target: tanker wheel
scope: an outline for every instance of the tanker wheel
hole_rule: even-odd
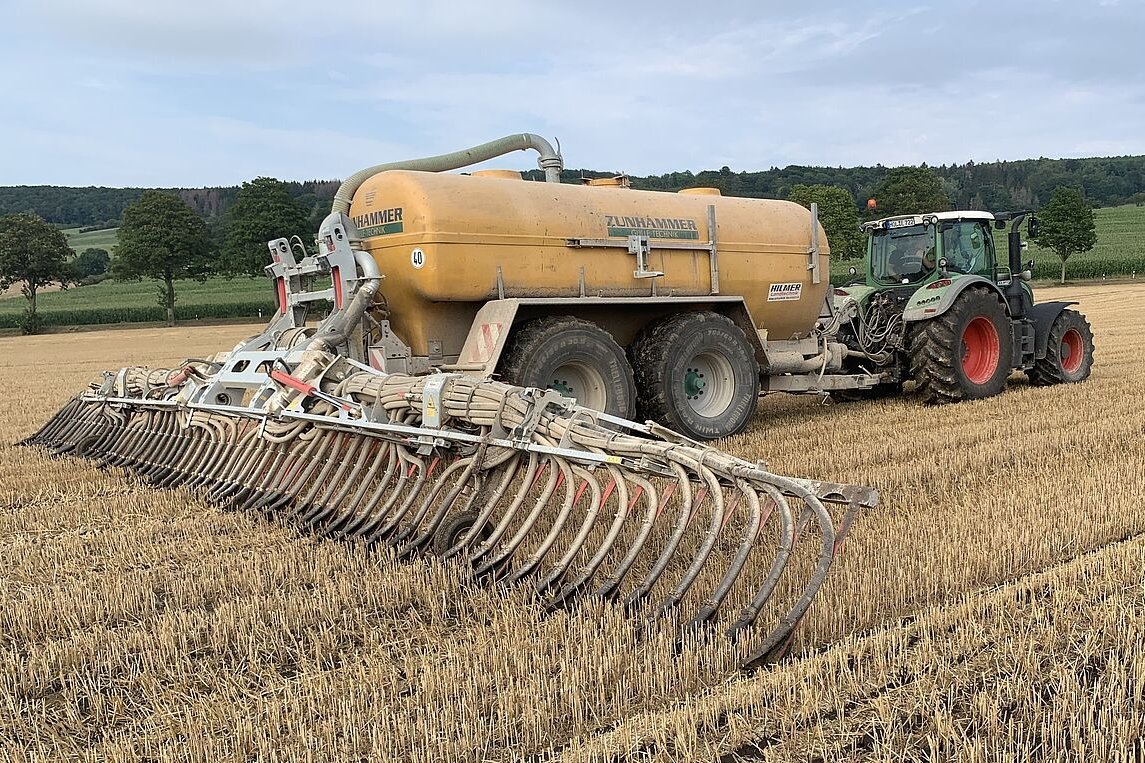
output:
[[[925,400],[938,403],[985,398],[998,394],[1003,388],[1012,368],[1012,347],[1010,321],[1004,304],[997,294],[983,289],[971,288],[963,292],[948,311],[942,315],[919,324],[914,331],[911,343],[911,372]]]
[[[502,380],[518,386],[553,389],[568,397],[573,397],[584,407],[628,419],[635,417],[636,397],[632,371],[623,350],[609,333],[592,322],[571,316],[553,316],[528,321],[514,328],[498,367]]]
[[[478,511],[468,511],[447,517],[434,533],[432,540],[432,550],[438,557],[444,557],[450,549],[457,545],[474,524],[479,515]],[[493,528],[487,524],[478,534],[474,541],[475,545],[481,543],[491,535]]]
[[[726,317],[712,312],[688,312],[665,318],[650,325],[641,332],[631,348],[638,393],[638,405],[642,418],[656,421],[694,439],[708,440],[735,434],[745,429],[755,411],[760,389],[760,374],[753,347],[742,330]]]
[[[1094,342],[1090,326],[1082,314],[1072,309],[1064,309],[1051,325],[1048,335],[1046,357],[1036,361],[1034,367],[1026,372],[1032,384],[1042,386],[1064,383],[1074,383],[1082,381],[1089,377],[1093,364]]]

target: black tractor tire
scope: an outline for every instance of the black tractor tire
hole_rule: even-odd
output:
[[[760,373],[753,347],[742,329],[725,316],[710,312],[687,312],[668,317],[651,324],[640,333],[630,349],[638,392],[638,407],[641,418],[656,421],[692,439],[709,440],[736,434],[744,430],[754,415],[760,390]]]
[[[623,350],[608,332],[590,321],[570,316],[551,316],[525,322],[514,327],[497,368],[502,380],[517,386],[554,389],[567,396],[576,398],[580,405],[631,420],[636,413],[636,394],[632,370]]]
[[[1089,323],[1081,313],[1067,308],[1062,311],[1053,322],[1048,332],[1046,354],[1045,358],[1035,361],[1034,367],[1026,372],[1032,384],[1038,386],[1081,382],[1088,378],[1092,369],[1094,349],[1093,335]]]
[[[469,511],[449,516],[445,519],[434,533],[432,540],[432,552],[439,557],[444,557],[448,551],[457,545],[474,524],[479,515],[478,511]],[[480,543],[489,537],[493,529],[492,525],[485,525],[474,542]]]
[[[1012,369],[1012,334],[1010,320],[1001,297],[987,289],[967,288],[944,314],[920,323],[913,329],[910,348],[911,373],[926,402],[943,403],[990,397],[1001,392]]]

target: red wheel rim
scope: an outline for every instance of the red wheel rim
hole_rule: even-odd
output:
[[[992,322],[987,318],[979,316],[973,319],[965,328],[962,339],[963,350],[962,361],[963,372],[970,383],[983,384],[991,379],[997,370],[1000,358],[1000,342],[998,333]]]
[[[1081,368],[1084,357],[1084,342],[1081,333],[1075,328],[1070,328],[1062,337],[1059,355],[1061,366],[1065,372],[1071,374],[1075,373]]]

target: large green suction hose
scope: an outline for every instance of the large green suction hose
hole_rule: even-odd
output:
[[[535,134],[525,133],[512,135],[456,152],[430,157],[380,164],[358,171],[343,181],[333,200],[332,211],[348,214],[354,194],[367,179],[380,172],[391,170],[411,170],[433,172],[443,172],[468,166],[516,151],[531,149],[539,153],[538,166],[545,171],[547,182],[559,182],[564,160],[546,139]]]

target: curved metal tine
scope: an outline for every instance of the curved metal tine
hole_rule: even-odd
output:
[[[447,559],[455,557],[470,548],[487,525],[492,513],[511,483],[522,461],[519,457],[512,457],[500,468],[502,472],[501,480],[490,495],[483,497],[483,503],[473,524],[460,538],[456,544],[445,552],[442,558]],[[473,499],[481,498],[480,490],[474,492]],[[466,506],[468,511],[472,506],[472,502]],[[535,459],[535,454],[530,456]]]
[[[390,519],[393,508],[401,504],[408,497],[406,487],[415,472],[421,477],[423,462],[412,455],[403,445],[395,443],[394,450],[397,461],[395,474],[397,478],[392,483],[380,481],[366,506],[368,519],[353,533],[358,537],[364,538],[368,544],[371,538],[382,538],[381,534]],[[376,503],[389,493],[381,507],[376,508]]]
[[[309,502],[309,508],[298,517],[302,523],[311,527],[327,518],[337,508],[333,496],[343,488],[347,491],[352,485],[346,480],[348,473],[352,475],[361,469],[369,452],[367,438],[358,434],[346,433],[342,441],[343,445],[348,446],[338,454],[337,460],[330,465],[334,470],[333,476],[326,476],[329,471],[329,466],[318,478],[317,483],[320,489]]]
[[[515,496],[491,534],[471,553],[470,558],[474,578],[483,578],[495,574],[503,567],[505,561],[512,556],[513,549],[493,553],[494,549],[499,546],[528,495],[540,481],[547,471],[549,476],[537,504],[544,504],[555,490],[559,473],[557,468],[550,468],[554,459],[546,455],[543,460],[532,457],[536,454],[531,454],[530,465]]]
[[[591,472],[573,464],[572,469],[575,476],[579,476],[583,480],[573,504],[579,503],[586,484],[590,491],[589,505],[585,517],[564,556],[558,561],[553,570],[534,586],[538,592],[546,591],[563,580],[576,556],[580,552],[593,528],[601,510],[615,488],[616,482],[614,477],[605,491],[601,489],[599,482]],[[554,540],[559,530],[555,528],[552,536]]]
[[[628,517],[645,490],[644,486],[638,484],[630,499],[627,482],[622,472],[614,466],[607,465],[611,480],[602,497],[600,508],[602,512],[612,494],[616,494],[617,510],[612,523],[601,545],[587,563],[581,567],[575,578],[566,584],[545,602],[545,609],[550,612],[565,605],[578,594],[587,591],[587,586],[614,545],[619,536]],[[633,477],[634,482],[646,482],[638,477]]]
[[[202,430],[207,443],[205,447],[202,460],[183,483],[187,489],[208,491],[218,484],[217,477],[233,459],[238,451],[240,432],[234,422],[209,413],[203,420],[191,426]]]
[[[319,429],[316,436],[323,438],[324,444],[312,457],[301,480],[297,485],[297,491],[292,495],[292,499],[281,512],[283,518],[294,522],[302,515],[309,511],[314,498],[326,485],[325,475],[332,468],[337,468],[335,461],[343,443],[349,435],[345,432]]]
[[[157,486],[167,488],[173,487],[185,481],[193,472],[194,465],[199,462],[205,450],[209,445],[202,429],[192,427],[187,429],[185,433],[188,439],[188,445],[182,456],[175,462],[171,464],[169,472],[156,482]]]
[[[101,426],[98,431],[93,432],[94,440],[87,448],[85,456],[93,462],[100,469],[107,468],[107,459],[109,451],[122,435],[123,427],[122,420],[109,416],[104,418]]]
[[[388,540],[399,526],[401,521],[419,496],[424,485],[432,472],[440,462],[440,458],[435,456],[433,460],[427,465],[424,459],[415,454],[407,453],[403,447],[403,457],[411,466],[411,474],[416,472],[417,476],[413,483],[407,488],[404,496],[397,492],[393,497],[395,502],[400,501],[397,510],[377,529],[371,532],[366,538],[367,543],[376,543]],[[387,506],[392,506],[392,502],[387,502]]]
[[[708,493],[712,499],[712,512],[710,522],[703,541],[694,556],[693,561],[678,583],[662,601],[657,610],[657,617],[664,616],[676,607],[687,593],[702,570],[718,540],[725,523],[725,502],[724,495],[716,475],[701,463],[686,459],[696,469],[699,476],[707,483]]]
[[[743,631],[754,623],[760,612],[772,595],[781,577],[794,547],[795,537],[795,522],[789,502],[782,492],[772,485],[764,483],[758,487],[768,496],[769,505],[767,512],[761,520],[759,532],[762,533],[773,510],[778,511],[781,524],[781,533],[779,550],[773,560],[767,576],[749,604],[744,607],[736,622],[725,632],[729,639],[734,643]]]
[[[833,560],[835,533],[832,519],[820,500],[813,494],[808,491],[800,489],[798,496],[813,514],[820,526],[821,534],[821,548],[818,563],[801,595],[776,628],[752,652],[742,667],[749,669],[760,666],[780,657],[785,645],[789,640],[823,582]]]
[[[140,455],[145,459],[138,470],[144,480],[152,484],[159,475],[166,473],[170,463],[178,452],[182,444],[181,436],[182,432],[174,416],[167,415],[160,418],[155,435],[149,446],[149,452]]]
[[[114,468],[122,466],[124,458],[122,451],[128,449],[133,441],[143,435],[139,426],[140,420],[150,416],[152,412],[146,412],[141,415],[135,415],[136,411],[124,412],[124,419],[115,426],[113,437],[108,441],[98,462],[101,468]]]
[[[379,470],[384,466],[389,467],[396,459],[391,441],[373,437],[373,459],[365,473],[355,477],[357,488],[348,501],[340,508],[338,516],[326,524],[321,530],[324,534],[337,537],[346,537],[347,529],[356,526],[365,520],[368,515],[359,513],[360,506],[370,490],[377,482]]]
[[[660,556],[644,580],[625,600],[625,608],[630,611],[642,606],[643,600],[648,594],[667,568],[685,533],[693,512],[700,507],[693,505],[693,496],[688,474],[680,464],[673,461],[670,465],[676,473],[681,495],[681,509],[674,528]]]
[[[587,476],[578,487],[576,483],[577,467],[573,467],[566,459],[558,459],[558,463],[562,470],[563,484],[565,488],[565,497],[558,515],[554,520],[551,530],[525,562],[509,574],[507,581],[514,584],[532,573],[543,560],[550,550],[562,531],[574,507],[580,500],[586,489],[592,488],[594,500],[598,500],[601,492],[599,485],[585,470],[579,470]],[[535,519],[527,524],[530,530],[535,523]],[[540,517],[540,510],[536,510],[536,518]]]
[[[701,625],[707,625],[713,620],[720,606],[737,581],[751,553],[762,526],[763,514],[758,494],[746,480],[736,478],[736,486],[740,495],[745,499],[750,511],[750,516],[742,541],[725,574],[713,592],[701,605],[696,614],[684,626],[685,632],[694,629]],[[724,519],[725,526],[735,508],[733,505]]]
[[[452,485],[435,515],[437,523],[449,508],[449,504],[456,499],[475,470],[480,454],[479,455],[454,459],[433,482],[429,489],[423,492],[419,506],[404,527],[397,529],[390,542],[398,548],[399,559],[415,550],[419,546],[418,541],[423,543],[431,537],[436,525],[431,522],[428,532],[419,532],[421,525],[437,497],[449,485],[455,473],[461,473],[452,481]],[[406,542],[414,536],[414,542]]]
[[[81,440],[91,435],[101,433],[103,429],[101,425],[103,418],[98,409],[92,409],[73,400],[67,415],[63,410],[37,434],[24,440],[20,444],[50,448],[54,455],[64,455],[72,452]]]
[[[112,459],[107,463],[111,466],[132,470],[137,466],[139,460],[137,454],[145,450],[153,437],[156,418],[156,411],[147,411],[143,417],[138,417],[125,428],[124,435],[115,444]]]
[[[240,481],[241,476],[262,453],[254,444],[258,438],[256,429],[248,427],[239,427],[235,457],[221,464],[222,469],[215,479],[215,486],[208,494],[208,500],[218,503],[223,503],[243,487]]]
[[[591,594],[606,600],[613,600],[618,594],[620,586],[641,553],[650,535],[656,519],[664,510],[679,486],[678,482],[671,482],[660,497],[655,487],[650,481],[636,475],[628,475],[629,479],[640,487],[646,499],[647,507],[639,530],[623,559],[606,581]],[[632,500],[634,504],[639,498],[638,494]]]
[[[405,548],[399,550],[399,557],[403,554],[412,552],[425,546],[433,537],[447,513],[452,509],[454,503],[466,486],[470,485],[474,487],[465,504],[466,510],[476,498],[478,485],[473,485],[474,473],[484,463],[487,447],[486,443],[481,443],[473,455],[459,460],[459,462],[468,462],[464,471],[455,481],[448,494],[440,502],[437,510],[419,534],[407,543]],[[427,497],[417,515],[411,522],[409,532],[403,536],[397,537],[398,541],[408,538],[422,525],[432,502],[433,497]],[[445,482],[445,473],[438,480],[439,484]],[[431,490],[431,496],[436,493]]]
[[[291,504],[312,470],[316,469],[324,450],[330,447],[332,438],[326,436],[326,431],[311,429],[308,437],[296,437],[287,449],[288,458],[292,459],[292,466],[282,474],[282,478],[271,486],[264,499],[251,506],[249,510],[269,514],[275,513]]]
[[[276,453],[276,449],[269,447],[254,428],[249,441],[251,454],[229,476],[228,482],[232,485],[221,502],[224,508],[235,511],[252,500],[256,493],[256,486],[260,482]]]
[[[560,514],[565,515],[571,508],[574,487],[571,472],[566,461],[558,457],[551,457],[550,462],[555,466],[550,472],[550,477],[545,489],[535,502],[531,511],[526,516],[511,538],[502,546],[499,552],[475,571],[475,575],[480,577],[492,574],[498,576],[508,571],[514,555],[531,532],[556,491],[564,485],[565,495]],[[521,574],[509,577],[511,582],[520,580]]]
[[[403,483],[406,477],[404,469],[400,468],[404,462],[400,454],[400,445],[387,441],[386,450],[386,469],[382,476],[374,484],[374,488],[367,499],[356,509],[357,517],[340,531],[345,537],[356,537],[369,533],[385,516],[385,510],[396,498],[400,491],[399,485]],[[388,489],[391,499],[379,510],[374,509]],[[397,481],[397,485],[390,485],[398,471],[402,472]],[[370,483],[363,483],[362,487],[368,490]]]
[[[176,416],[170,416],[171,436],[172,446],[157,459],[160,465],[149,473],[148,478],[152,485],[159,487],[166,485],[172,475],[180,473],[184,463],[189,460],[198,449],[198,441],[193,432],[182,427],[178,422]]]
[[[50,445],[60,430],[71,421],[78,411],[78,407],[81,402],[78,395],[70,400],[63,406],[46,422],[40,428],[16,444],[23,445]]]
[[[89,440],[82,453],[83,457],[93,462],[99,467],[109,444],[113,442],[117,436],[118,428],[118,422],[114,417],[106,415],[101,405],[98,410],[88,410],[84,414],[91,414],[92,418],[83,426],[78,426],[74,431],[69,431],[66,435],[68,440],[52,452],[62,455],[73,453],[81,441]]]
[[[239,511],[248,511],[266,499],[268,489],[281,475],[281,468],[289,453],[289,446],[288,442],[274,443],[267,442],[264,446],[271,455],[272,459],[271,463],[260,468],[253,476],[257,477],[245,492],[245,497],[241,500],[235,499],[232,503],[232,508]]]

